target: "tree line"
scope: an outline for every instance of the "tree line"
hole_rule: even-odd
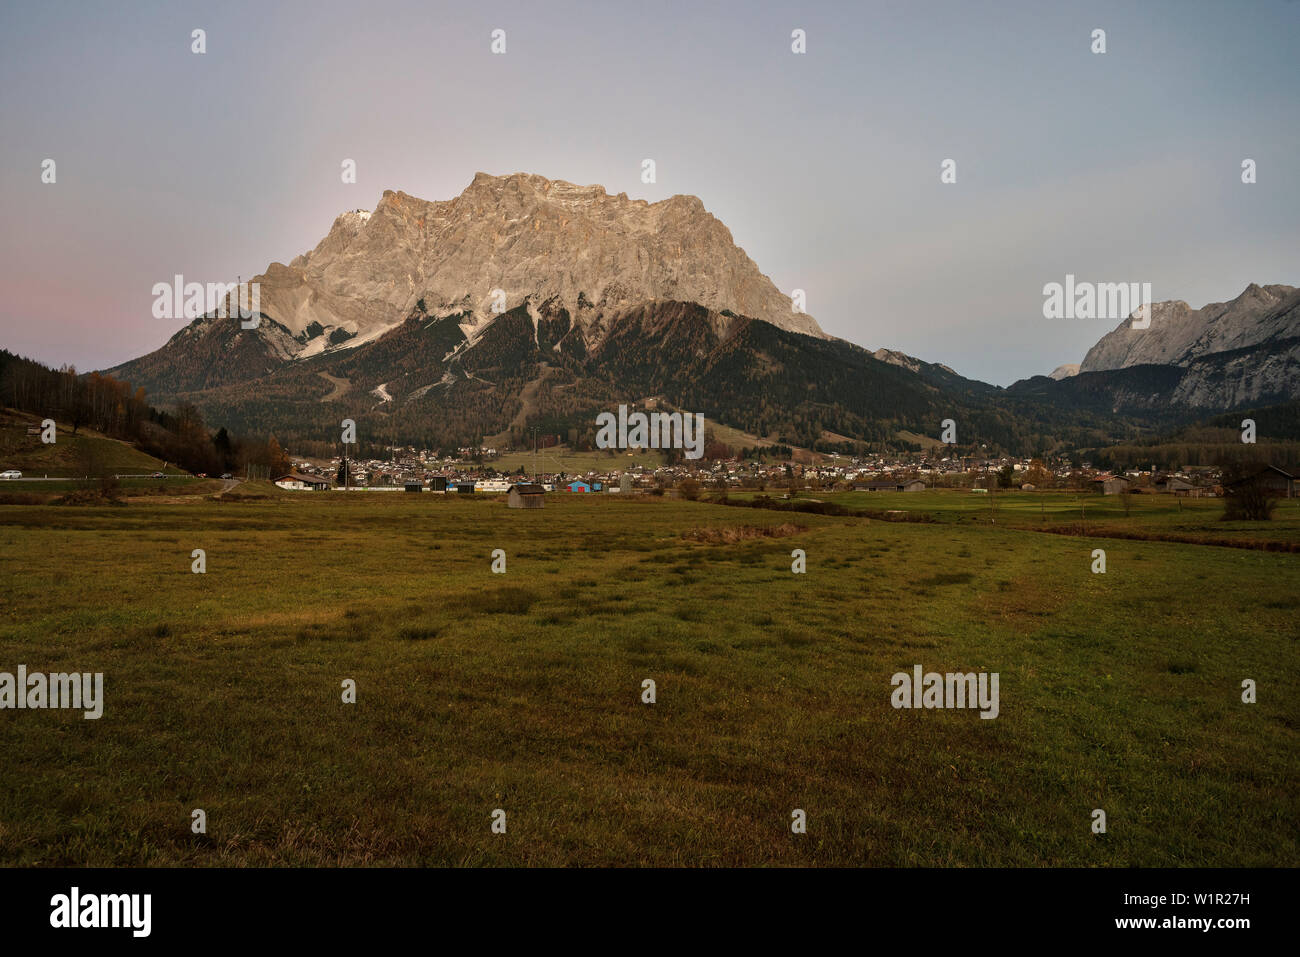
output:
[[[82,376],[69,364],[56,369],[0,349],[0,405],[60,422],[76,434],[83,428],[132,444],[143,452],[191,472],[213,474],[243,470],[248,465],[259,466],[274,476],[289,471],[289,457],[273,435],[265,438],[233,435],[224,427],[211,431],[194,405],[180,402],[173,410],[159,410],[148,404],[145,390],[96,371]]]

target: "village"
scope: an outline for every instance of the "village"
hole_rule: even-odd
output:
[[[920,492],[930,489],[964,489],[980,495],[999,490],[1034,491],[1060,490],[1113,495],[1169,494],[1184,497],[1218,497],[1224,494],[1220,469],[1209,466],[1162,471],[1155,468],[1109,471],[1093,467],[1089,462],[1044,461],[1036,458],[949,456],[943,458],[827,455],[815,463],[722,459],[710,462],[657,465],[621,464],[613,454],[607,467],[573,471],[517,466],[511,471],[496,466],[501,454],[494,448],[462,448],[441,457],[427,449],[393,448],[388,459],[328,460],[291,459],[291,471],[273,480],[283,489],[431,492],[441,494],[504,494],[523,484],[545,492],[561,491],[580,494],[655,494],[691,498],[702,492],[752,491],[765,492]],[[1288,498],[1296,496],[1296,476],[1278,467],[1261,463],[1249,478],[1273,494]]]

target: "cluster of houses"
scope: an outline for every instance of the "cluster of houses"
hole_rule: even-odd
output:
[[[1094,491],[1103,495],[1163,493],[1186,497],[1210,497],[1224,494],[1219,472],[1209,467],[1164,473],[1155,470],[1099,471],[1088,465],[999,457],[950,456],[932,460],[914,453],[897,457],[827,455],[815,463],[728,460],[647,467],[610,462],[610,468],[577,475],[555,472],[535,474],[530,482],[524,474],[504,475],[491,466],[497,450],[488,448],[458,450],[454,456],[437,457],[426,450],[396,449],[390,461],[348,461],[346,484],[340,485],[340,459],[321,465],[299,460],[291,472],[274,480],[278,486],[294,490],[320,490],[338,487],[451,494],[508,494],[520,484],[537,485],[544,493],[560,490],[578,494],[613,493],[678,489],[690,481],[707,490],[849,490],[873,492],[918,492],[930,488],[953,488],[985,491],[1008,486],[1027,491],[1057,488]],[[1281,468],[1260,465],[1258,480],[1273,494],[1289,497],[1296,495],[1296,478]]]
[[[1235,487],[1249,484],[1279,497],[1291,498],[1296,496],[1298,479],[1286,471],[1273,465],[1260,465],[1256,469],[1226,485],[1220,483],[1217,472],[1211,476],[1194,476],[1183,474],[1167,474],[1151,476],[1150,482],[1142,482],[1130,474],[1099,474],[1090,480],[1091,487],[1104,495],[1162,493],[1183,497],[1216,497]]]
[[[576,479],[558,485],[552,482],[528,482],[517,479],[482,478],[470,480],[458,480],[452,477],[435,475],[427,478],[408,477],[400,485],[385,485],[378,488],[349,484],[348,489],[369,491],[382,490],[464,495],[473,494],[507,494],[509,506],[523,508],[541,508],[545,494],[559,489],[576,494],[632,492],[634,485],[631,476],[625,473],[609,486],[602,482]],[[303,470],[295,470],[273,479],[275,485],[283,489],[297,491],[322,491],[338,487],[323,474],[313,474]]]

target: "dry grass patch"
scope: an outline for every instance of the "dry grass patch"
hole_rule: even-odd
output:
[[[120,491],[82,488],[77,489],[55,499],[51,504],[62,506],[122,506],[126,504],[123,500]]]
[[[807,530],[807,526],[790,523],[765,526],[751,525],[720,527],[697,527],[683,534],[683,538],[690,541],[706,544],[733,544],[744,540],[785,537],[801,533]]]

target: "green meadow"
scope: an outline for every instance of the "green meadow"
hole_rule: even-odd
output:
[[[1223,522],[1224,504],[1222,498],[1184,498],[1163,494],[1133,494],[1128,497],[1066,491],[972,493],[968,490],[935,490],[911,493],[799,491],[794,498],[794,503],[825,502],[867,512],[896,511],[938,522],[955,524],[998,525],[1020,529],[1093,536],[1212,543],[1242,547],[1300,549],[1300,499],[1278,499],[1271,522]],[[728,498],[747,502],[764,495],[779,501],[782,492],[729,491]]]
[[[1257,548],[1099,536],[1104,529],[1219,536],[1221,503],[1089,502],[1086,535],[1040,529],[1074,522],[1066,496],[1000,497],[994,523],[983,497],[964,493],[838,497],[855,508],[927,510],[932,523],[788,513],[650,497],[548,494],[544,510],[509,510],[502,499],[355,493],[260,494],[250,485],[225,498],[130,497],[126,506],[0,505],[0,670],[104,672],[104,717],[54,710],[0,710],[0,863],[7,865],[435,865],[1296,866],[1298,854],[1300,555]],[[893,709],[891,674],[924,670],[1000,673],[1000,716],[982,721],[977,710]],[[1283,503],[1273,524],[1239,532],[1240,544],[1298,538],[1294,503]],[[792,549],[806,551],[807,573],[791,573]],[[1243,678],[1257,682],[1258,703],[1242,703]],[[791,833],[792,810],[806,811],[807,833]],[[206,574],[191,573],[192,550],[206,551]],[[1106,549],[1107,573],[1093,574],[1093,549]],[[191,832],[192,810],[206,811],[207,833]],[[1107,833],[1092,833],[1093,809],[1106,811]],[[343,680],[356,681],[356,704],[342,702]],[[656,682],[656,703],[641,702],[643,680]],[[506,811],[506,834],[490,829],[496,808]],[[505,574],[492,573],[494,549],[506,552]]]

